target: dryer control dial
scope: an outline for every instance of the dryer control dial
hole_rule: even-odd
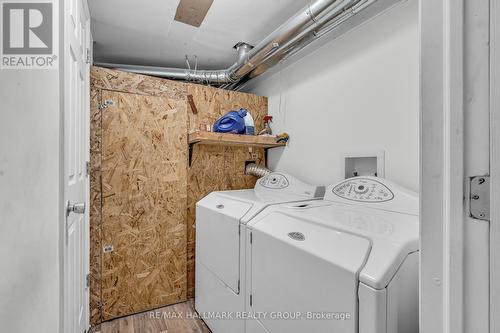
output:
[[[289,186],[289,182],[286,176],[278,173],[272,173],[262,178],[261,178],[259,182],[261,186],[272,189],[281,189],[285,188]]]
[[[333,188],[332,192],[336,195],[344,199],[362,202],[382,202],[392,200],[394,196],[393,192],[386,186],[377,180],[359,177],[348,179],[347,180],[339,184]]]

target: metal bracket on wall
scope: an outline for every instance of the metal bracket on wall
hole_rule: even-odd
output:
[[[91,51],[89,48],[86,48],[86,55],[85,60],[87,64],[90,64],[92,60]]]
[[[96,302],[96,305],[99,312],[100,321],[102,322],[104,320],[103,315],[103,311],[105,304],[102,300],[100,300]]]
[[[188,143],[188,166],[191,167],[192,163],[192,158],[194,145],[198,143],[199,142]],[[268,158],[268,150],[277,147],[264,147],[264,157],[267,164]]]
[[[470,178],[470,198],[469,196],[470,217],[480,220],[490,221],[490,178],[489,174],[484,176],[476,176]]]
[[[192,163],[192,157],[193,151],[193,147],[195,143],[190,143],[188,149],[188,166],[191,167]]]

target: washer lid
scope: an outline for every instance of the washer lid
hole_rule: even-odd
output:
[[[252,306],[250,311],[260,313],[299,313],[302,320],[276,320],[270,317],[260,319],[261,324],[270,332],[287,332],[291,333],[314,332],[318,333],[337,332],[355,332],[357,320],[357,299],[358,275],[363,266],[370,251],[370,242],[366,239],[346,232],[342,232],[322,225],[310,223],[300,218],[278,213],[271,213],[256,223],[252,222],[250,250],[248,263],[250,267]],[[333,316],[328,320],[307,320],[307,314],[328,315]],[[348,316],[348,320],[335,319],[336,316]]]
[[[305,221],[313,225],[321,225],[324,229],[358,236],[369,241],[371,248],[370,254],[363,266],[359,279],[366,284],[376,289],[381,289],[386,287],[407,255],[419,250],[419,221],[417,216],[376,209],[371,209],[361,205],[344,204],[322,200],[282,204],[268,207],[249,223],[249,228],[260,228],[274,220],[288,219],[291,223],[296,220]],[[349,258],[350,253],[341,253],[342,258]]]
[[[371,247],[369,240],[364,237],[352,233],[334,229],[324,225],[313,223],[300,217],[284,214],[280,212],[273,212],[260,219],[255,223],[251,222],[251,232],[258,231],[266,234],[271,237],[290,246],[307,252],[311,255],[338,266],[345,270],[354,274],[360,271],[364,264],[368,253]]]

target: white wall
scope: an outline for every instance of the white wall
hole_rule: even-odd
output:
[[[396,6],[295,62],[283,63],[281,72],[259,78],[244,90],[269,97],[269,113],[275,118],[272,126],[275,133],[286,132],[290,134],[291,139],[287,148],[276,148],[269,151],[269,165],[272,169],[290,172],[305,181],[318,184],[330,184],[340,180],[341,154],[352,151],[385,151],[385,177],[418,192],[419,176],[419,50],[418,27],[418,0],[410,0]]]
[[[59,135],[60,131],[59,82],[59,72],[55,70],[0,70],[0,326],[0,331],[13,333],[34,332],[53,333],[59,331],[60,292],[59,249],[60,226],[59,221]]]

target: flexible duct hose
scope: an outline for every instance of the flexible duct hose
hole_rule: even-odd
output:
[[[269,169],[263,166],[258,165],[254,163],[250,163],[246,166],[245,170],[245,174],[250,175],[256,176],[260,178],[261,177],[263,177],[271,173],[272,171]]]

